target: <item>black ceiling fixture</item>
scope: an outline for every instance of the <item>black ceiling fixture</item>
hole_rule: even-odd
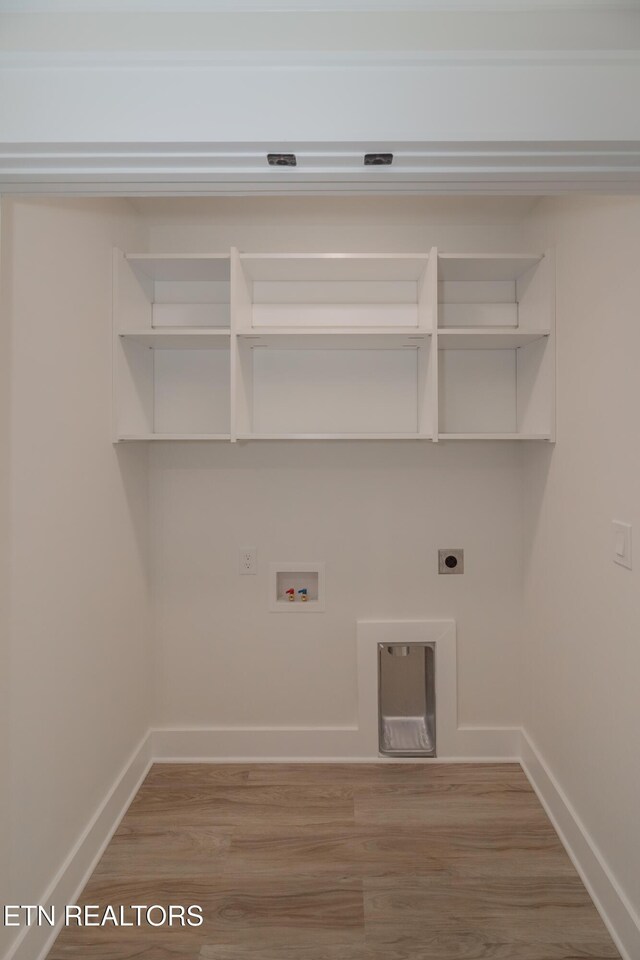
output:
[[[296,155],[292,153],[270,153],[266,156],[269,166],[290,167],[295,167],[297,163]]]
[[[393,153],[366,153],[364,156],[364,165],[391,165],[393,161]]]

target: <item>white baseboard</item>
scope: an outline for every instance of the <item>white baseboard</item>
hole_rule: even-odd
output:
[[[55,906],[55,912],[60,921],[54,928],[36,925],[22,928],[17,938],[10,947],[5,960],[44,960],[60,930],[66,904],[76,903],[79,895],[86,884],[140,786],[152,763],[151,738],[148,732],[125,765],[108,794],[71,850],[47,889],[38,901],[41,905]]]
[[[156,762],[393,762],[393,758],[380,757],[376,749],[368,749],[369,744],[363,744],[360,728],[356,726],[340,727],[262,727],[158,728],[151,730],[152,754]],[[456,745],[460,747],[458,752],[419,761],[427,763],[442,762],[519,762],[520,728],[460,727]]]
[[[526,774],[615,943],[624,960],[637,960],[640,956],[640,919],[617,882],[600,851],[536,747],[526,733],[522,730],[521,763]]]

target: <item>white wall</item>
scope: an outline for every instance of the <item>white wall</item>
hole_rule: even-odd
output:
[[[353,724],[356,718],[355,631],[357,619],[454,617],[458,620],[460,721],[475,725],[520,725],[519,636],[521,593],[521,450],[512,444],[326,443],[209,445],[154,444],[151,463],[159,670],[156,724],[163,726],[328,726]],[[422,201],[415,198],[401,201],[187,201],[138,204],[153,217],[150,237],[154,250],[221,250],[233,243],[246,250],[428,250],[433,242],[456,250],[515,249],[520,242],[519,218],[531,205],[525,201]],[[327,612],[305,617],[268,613],[268,562],[272,561],[326,561]],[[466,571],[463,577],[437,577],[437,547],[462,546],[466,551]],[[237,572],[238,548],[246,545],[258,548],[259,575],[240,578]]]
[[[161,726],[338,726],[356,723],[356,619],[455,618],[458,624],[460,722],[481,725],[507,725],[519,723],[519,640],[521,528],[519,451],[506,444],[441,445],[395,442],[340,443],[276,444],[216,448],[157,445],[153,452],[154,527],[156,537],[159,692],[156,719]],[[326,613],[306,616],[268,613],[268,565],[270,561],[326,561]],[[437,577],[437,547],[463,546],[467,554],[464,577]],[[256,577],[238,577],[236,556],[243,545],[257,546],[260,569]]]
[[[110,438],[111,348],[111,245],[115,242],[128,246],[144,243],[144,235],[128,202],[66,201],[60,204],[24,200],[4,205],[5,231],[12,248],[5,261],[3,279],[11,304],[11,424],[12,606],[11,615],[12,807],[9,823],[12,839],[11,903],[37,903],[149,725],[150,614],[147,553],[147,451],[143,448],[113,449]]]
[[[151,250],[171,252],[226,249],[232,243],[244,251],[311,252],[321,250],[372,252],[385,250],[403,252],[427,251],[435,243],[450,251],[523,249],[521,222],[533,208],[535,200],[529,197],[357,197],[264,197],[135,199],[134,204],[149,222]]]
[[[636,198],[564,199],[542,201],[533,218],[534,236],[557,244],[558,443],[554,450],[530,447],[525,458],[525,670],[527,701],[525,728],[635,911],[640,914],[640,831],[637,824],[640,799],[639,731],[640,727],[640,557],[637,550],[633,572],[612,563],[611,520],[632,522],[637,544],[640,533],[640,379],[637,372],[640,349],[638,266],[640,262],[640,200]],[[640,927],[634,942],[640,947]]]

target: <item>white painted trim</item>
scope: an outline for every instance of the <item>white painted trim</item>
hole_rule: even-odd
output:
[[[518,751],[520,728],[491,727],[465,728],[465,739],[468,753],[464,755],[440,755],[435,758],[394,758],[361,752],[359,728],[346,726],[341,728],[275,728],[271,727],[182,729],[158,728],[152,731],[154,763],[383,763],[400,762],[427,763],[491,763],[520,762]]]
[[[0,0],[0,13],[171,13],[270,12],[493,12],[526,11],[534,12],[587,11],[619,12],[638,9],[632,0]]]
[[[636,960],[640,955],[640,919],[629,901],[595,842],[537,748],[523,729],[521,741],[521,764],[531,784],[593,901],[624,960]]]
[[[394,183],[319,180],[296,184],[289,182],[273,183],[221,183],[208,180],[197,180],[186,183],[167,178],[145,184],[136,180],[119,180],[115,182],[100,180],[27,180],[11,179],[4,181],[0,178],[0,193],[24,196],[63,197],[181,197],[246,196],[269,197],[282,195],[310,197],[328,195],[332,197],[377,196],[512,196],[517,197],[558,196],[572,193],[627,196],[640,194],[640,174],[631,181],[618,178],[579,180],[567,178],[513,180],[507,179],[490,181],[484,177],[470,180],[443,179],[435,180],[416,180],[398,184]]]
[[[393,151],[397,162],[392,168],[363,167],[363,154],[372,148],[371,142],[313,143],[300,141],[293,143],[214,143],[198,142],[175,145],[164,143],[0,143],[0,188],[3,192],[99,195],[250,195],[301,194],[415,193],[546,194],[571,190],[630,193],[640,189],[640,143],[634,141],[598,143],[563,142],[547,143],[517,142],[513,143],[376,141],[375,149]],[[266,153],[287,147],[297,153],[299,164],[296,168],[267,168]]]
[[[111,50],[83,51],[0,51],[0,69],[7,70],[86,70],[157,69],[182,70],[228,68],[246,69],[265,68],[280,70],[300,67],[331,70],[337,67],[403,68],[433,66],[445,67],[458,66],[464,67],[603,66],[626,64],[637,65],[640,61],[640,49],[530,49],[480,50],[469,49],[451,50],[348,50],[342,51],[302,50],[213,50],[188,51]]]
[[[104,800],[100,805],[38,902],[48,907],[54,904],[59,921],[54,928],[43,926],[23,927],[6,955],[5,960],[44,960],[59,933],[64,916],[64,905],[75,903],[147,774],[152,763],[151,736],[147,733],[124,766]]]
[[[154,758],[154,763],[161,764],[316,764],[394,764],[398,763],[419,764],[488,764],[521,763],[518,756],[442,757],[438,758],[378,756],[374,758],[366,756],[339,756],[311,757],[306,755],[298,756],[248,756],[244,755],[224,757],[210,756],[191,756],[179,754]],[[519,736],[519,728],[514,728],[515,735]]]

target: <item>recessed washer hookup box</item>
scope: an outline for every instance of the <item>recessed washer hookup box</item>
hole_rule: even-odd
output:
[[[431,643],[382,644],[378,645],[379,711],[379,752],[385,756],[436,757],[435,696],[435,645]]]

